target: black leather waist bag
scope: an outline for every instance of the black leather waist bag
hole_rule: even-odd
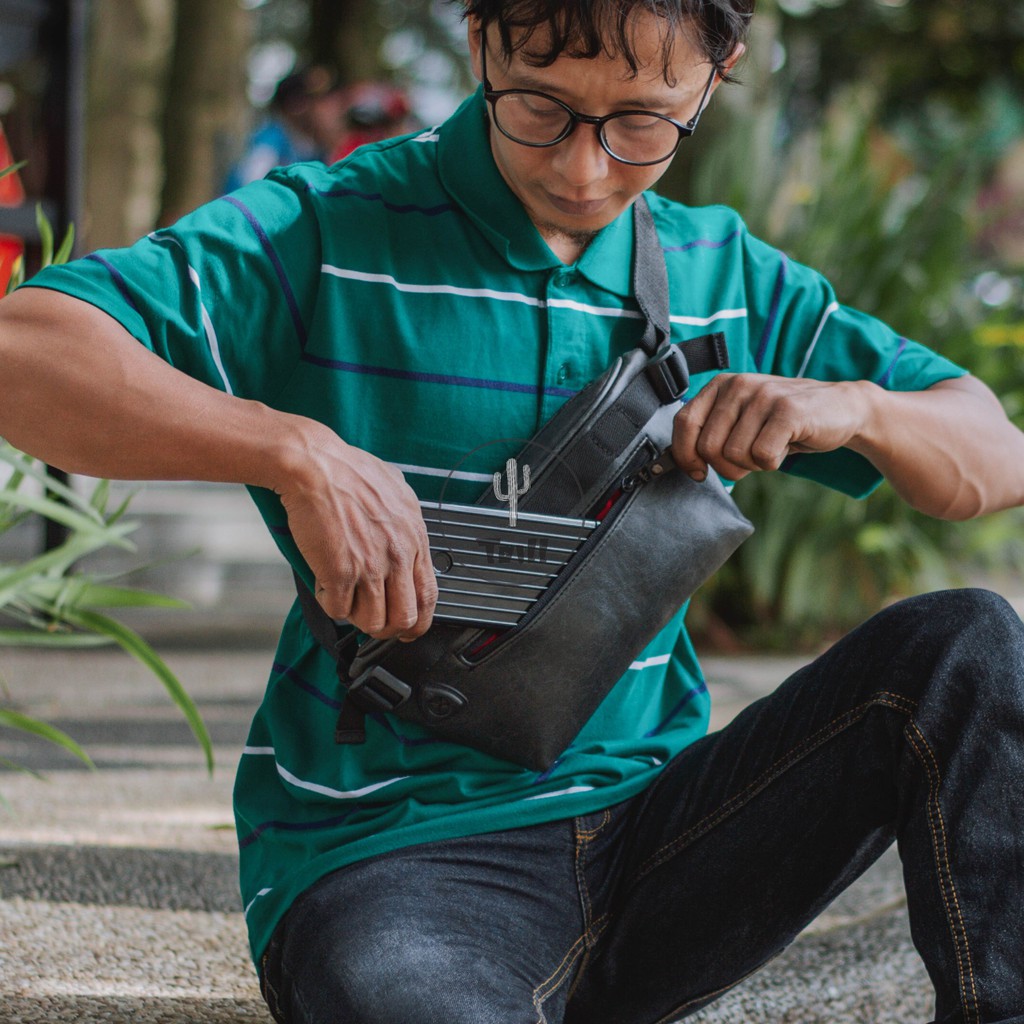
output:
[[[600,520],[547,588],[515,625],[499,630],[436,621],[424,636],[410,643],[370,640],[359,646],[351,630],[342,633],[300,581],[299,594],[312,633],[335,658],[346,695],[337,730],[338,742],[358,742],[365,736],[364,714],[381,711],[427,727],[438,736],[533,769],[544,770],[563,752],[635,658],[687,600],[753,530],[712,471],[702,484],[673,469],[665,452],[671,440],[673,419],[692,372],[726,366],[724,337],[713,333],[675,346],[668,341],[667,274],[650,213],[642,197],[636,203],[635,288],[646,324],[641,344],[565,404],[517,456],[517,464],[531,466],[531,485],[518,500],[519,511]],[[477,504],[499,506],[499,500],[490,489]]]

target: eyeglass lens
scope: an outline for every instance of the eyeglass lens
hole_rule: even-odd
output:
[[[568,134],[574,116],[566,107],[552,98],[528,92],[513,92],[498,97],[493,104],[494,116],[500,130],[514,140],[527,145],[542,146],[552,144]],[[672,155],[679,144],[680,132],[676,125],[670,121],[652,114],[640,113],[622,113],[606,119],[600,128],[605,145],[614,156],[625,161],[638,163],[658,161]]]

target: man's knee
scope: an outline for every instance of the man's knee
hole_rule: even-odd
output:
[[[973,588],[965,588],[934,592],[900,601],[880,614],[887,627],[900,634],[911,654],[923,665],[932,656],[945,660],[952,658],[973,660],[986,664],[996,658],[1019,664],[1024,662],[1024,622],[1004,598],[988,590]]]
[[[924,714],[925,705],[937,711],[943,708],[956,719],[974,706],[984,719],[1007,726],[1024,721],[1024,623],[1009,603],[997,594],[983,589],[957,589],[922,595],[893,606],[891,626],[904,632],[898,661],[900,677],[916,680],[916,698],[923,702],[918,715]]]
[[[357,944],[316,944],[315,951],[307,945],[301,962],[289,963],[286,951],[284,965],[287,1024],[405,1024],[491,1024],[531,1020],[531,997],[515,977],[504,978],[499,964],[485,964],[470,940],[396,927],[377,931],[372,938]]]

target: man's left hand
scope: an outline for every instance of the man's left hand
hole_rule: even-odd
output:
[[[824,382],[808,379],[794,379],[756,373],[718,374],[676,414],[673,427],[672,454],[680,469],[697,479],[705,479],[709,465],[722,476],[735,481],[754,471],[778,469],[785,458],[793,452],[824,452],[845,446],[860,430],[868,413],[868,403],[863,394],[863,382]]]

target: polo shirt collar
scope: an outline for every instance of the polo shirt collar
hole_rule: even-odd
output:
[[[488,240],[513,267],[522,270],[546,270],[561,267],[562,263],[544,241],[521,203],[508,186],[494,162],[488,135],[489,129],[483,92],[481,87],[461,105],[439,132],[438,169],[442,184],[453,200],[470,218]],[[576,265],[579,272],[595,285],[623,297],[632,297],[633,214],[630,208],[598,233]]]

